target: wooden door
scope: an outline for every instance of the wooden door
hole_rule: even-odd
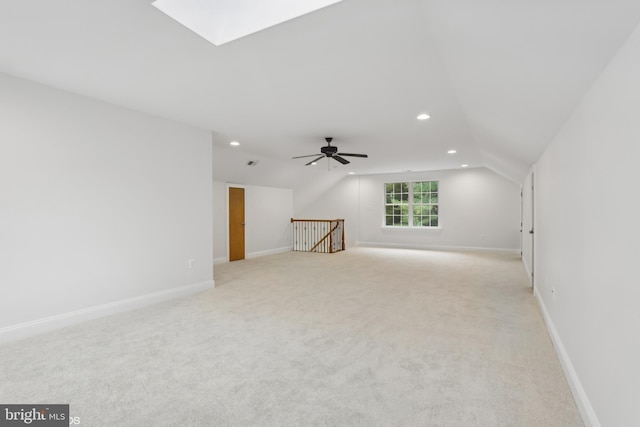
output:
[[[244,188],[229,187],[229,261],[241,260],[245,258],[245,195]]]

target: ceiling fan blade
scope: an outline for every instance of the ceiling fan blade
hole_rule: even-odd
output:
[[[330,157],[332,158],[343,164],[348,164],[351,163],[347,160],[339,156],[334,154],[334,155]]]
[[[317,158],[306,164],[304,165],[306,166],[310,165],[325,157],[326,156],[322,155]]]
[[[368,158],[368,155],[366,154],[362,154],[344,153],[337,153],[338,155],[343,156],[351,156],[355,157]]]
[[[307,157],[317,156],[320,154],[310,154],[312,155],[308,155],[300,156],[292,157],[292,159],[304,158]]]

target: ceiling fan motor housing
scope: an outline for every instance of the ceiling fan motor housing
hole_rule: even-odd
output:
[[[321,153],[322,153],[330,157],[338,151],[338,148],[333,146],[323,146],[325,147],[321,147]]]

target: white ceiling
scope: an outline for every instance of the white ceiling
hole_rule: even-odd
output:
[[[0,71],[13,75],[214,131],[214,175],[221,180],[297,188],[321,176],[341,177],[349,171],[365,174],[458,168],[463,162],[473,167],[486,166],[519,183],[582,97],[640,20],[640,0],[347,0],[223,45],[216,47],[151,6],[152,0],[0,0]],[[291,160],[292,156],[318,153],[324,136],[333,136],[340,151],[370,154],[368,159],[352,158],[350,166],[335,164],[328,175],[326,163],[304,168],[305,159]],[[421,111],[432,115],[430,121],[415,120]],[[241,146],[231,151],[228,142],[240,140]],[[260,160],[257,166],[246,166],[247,160]],[[452,147],[459,151],[453,157],[445,152]]]

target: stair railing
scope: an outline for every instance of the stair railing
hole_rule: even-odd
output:
[[[327,220],[309,219],[297,219],[291,218],[292,227],[293,247],[293,251],[300,251],[326,253],[333,253],[345,249],[344,236],[344,219]]]

